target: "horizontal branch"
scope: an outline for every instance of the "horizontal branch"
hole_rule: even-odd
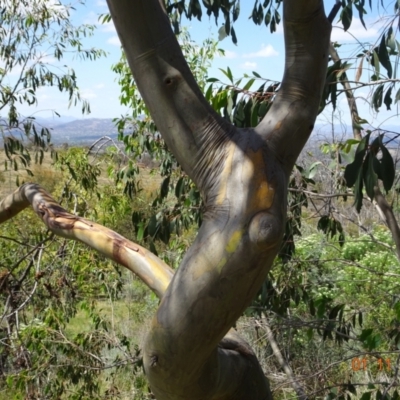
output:
[[[345,80],[349,83],[357,85],[356,86],[345,89],[347,88],[345,88],[341,90],[342,92],[347,91],[353,91],[362,88],[370,86],[374,86],[382,84],[393,83],[400,83],[400,79],[391,79],[387,78],[389,79],[381,79],[376,81],[366,82],[362,82],[349,80]]]
[[[161,299],[172,278],[174,273],[172,269],[160,259],[152,253],[139,245],[132,242],[112,230],[93,222],[70,213],[63,209],[39,184],[27,183],[5,198],[0,203],[0,224],[10,219],[26,208],[31,206],[39,217],[50,230],[57,235],[84,243],[90,247],[133,272]]]

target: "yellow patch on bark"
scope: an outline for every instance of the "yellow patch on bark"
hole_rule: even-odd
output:
[[[250,191],[251,197],[249,200],[249,211],[254,212],[270,208],[274,199],[275,191],[273,187],[268,184],[265,169],[265,164],[262,150],[260,149],[255,152],[251,150],[247,151],[248,161],[243,165],[242,180],[245,181],[250,182]]]
[[[226,246],[225,249],[227,253],[233,253],[236,249],[243,235],[243,231],[242,230],[238,230],[233,233]]]
[[[225,248],[226,253],[230,254],[235,252],[239,243],[242,238],[243,234],[243,230],[238,230],[233,233],[227,244]],[[216,268],[219,273],[221,272],[228,259],[228,257],[223,257],[218,264]]]
[[[235,143],[231,142],[229,146],[226,159],[223,170],[221,174],[221,180],[220,178],[221,186],[216,200],[216,204],[218,205],[222,204],[226,197],[227,185],[228,180],[229,176],[232,172],[232,166],[233,156],[235,151],[236,145]]]

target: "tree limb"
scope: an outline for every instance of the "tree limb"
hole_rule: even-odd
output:
[[[29,206],[31,206],[47,227],[56,235],[83,242],[107,257],[132,271],[152,290],[161,298],[165,292],[173,276],[173,270],[155,255],[144,248],[128,240],[117,233],[103,226],[69,213],[64,209],[42,188],[38,184],[26,183],[0,202],[0,224],[11,218]]]
[[[200,189],[204,191],[204,183],[199,173],[198,162],[210,165],[223,156],[216,151],[231,135],[228,123],[214,111],[205,99],[198,86],[183,55],[179,44],[171,28],[170,23],[160,0],[122,0],[118,1],[108,0],[109,9],[122,44],[135,81],[157,127],[172,152],[185,171],[195,182]]]
[[[169,284],[174,273],[163,261],[142,247],[128,240],[110,229],[85,219],[69,213],[64,209],[38,184],[28,183],[19,188],[12,194],[0,201],[0,223],[7,221],[26,208],[31,206],[47,227],[56,235],[84,243],[138,275],[148,287],[154,291],[158,297],[162,298]],[[222,339],[218,346],[221,371],[225,371],[223,377],[216,375],[220,383],[219,392],[230,392],[231,387],[235,389],[234,398],[229,394],[228,400],[240,400],[248,396],[249,390],[253,391],[256,398],[268,400],[272,399],[268,383],[254,353],[250,347],[232,328]],[[242,379],[249,384],[237,387],[232,384],[232,379]],[[236,369],[231,371],[234,364]]]
[[[353,137],[358,140],[362,139],[361,129],[358,123],[359,118],[360,119],[356,102],[352,89],[348,80],[346,72],[343,72],[342,77],[340,81],[345,90],[345,92],[349,108],[352,123],[353,133]],[[336,62],[340,61],[339,55],[331,42],[330,42],[329,53],[333,61]]]
[[[374,190],[374,203],[377,209],[379,214],[388,227],[391,232],[396,248],[397,257],[400,261],[400,229],[396,219],[394,215],[393,210],[391,206],[383,195],[379,187],[375,185]]]
[[[282,83],[277,95],[269,111],[256,129],[259,134],[267,140],[272,149],[277,155],[279,160],[283,163],[287,173],[290,173],[301,150],[311,134],[318,111],[326,78],[326,71],[328,60],[329,42],[331,25],[325,15],[323,0],[286,0],[283,5],[284,11],[283,21],[285,38],[285,68]]]

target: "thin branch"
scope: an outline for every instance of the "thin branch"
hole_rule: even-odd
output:
[[[396,366],[392,381],[385,389],[382,395],[382,398],[385,399],[388,392],[393,386],[399,386],[395,383],[397,383],[398,375],[399,375],[400,359],[400,354],[399,354],[396,361]]]
[[[379,207],[380,212],[378,212],[387,225],[392,234],[392,237],[395,243],[396,249],[397,257],[400,261],[400,229],[396,219],[393,212],[392,208],[383,195],[378,186],[374,186],[374,201],[377,207]]]
[[[328,60],[331,24],[325,15],[322,1],[312,1],[288,0],[283,3],[284,16],[283,20],[285,39],[285,68],[281,86],[269,111],[260,123],[255,129],[257,133],[268,140],[268,143],[284,166],[285,172],[289,174],[301,150],[307,141],[313,129],[326,79],[326,71]]]
[[[257,320],[256,323],[258,326],[263,328],[266,332],[266,336],[273,352],[279,364],[289,378],[290,382],[294,389],[297,395],[300,400],[306,400],[309,398],[304,391],[303,387],[298,383],[298,381],[294,375],[291,368],[284,358],[275,339],[267,319],[267,317],[263,312],[263,322],[262,326]]]
[[[344,193],[324,194],[316,193],[314,192],[305,190],[292,188],[289,188],[288,191],[291,192],[298,192],[306,194],[310,196],[316,197],[319,198],[323,198],[330,199],[328,198],[347,197],[354,197],[354,194],[352,193]]]
[[[359,115],[357,106],[356,101],[354,97],[352,89],[348,80],[346,72],[343,72],[341,82],[344,88],[351,116],[352,125],[354,138],[360,140],[362,139],[361,130],[360,126],[356,123],[359,119]],[[331,42],[329,50],[332,60],[336,62],[340,61],[340,58],[337,52],[332,43]]]
[[[332,23],[333,23],[333,21],[336,17],[342,5],[340,0],[336,0],[336,2],[329,14],[328,16],[328,20]]]

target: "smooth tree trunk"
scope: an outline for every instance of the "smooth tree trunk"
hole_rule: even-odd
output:
[[[27,183],[0,203],[0,224],[30,205],[51,231],[58,235],[83,242],[135,272],[161,299],[144,347],[144,366],[153,392],[158,400],[261,400],[272,399],[268,381],[252,349],[232,328],[259,289],[266,277],[280,246],[285,223],[287,184],[293,165],[313,129],[325,81],[331,25],[325,15],[322,0],[283,0],[283,18],[286,60],[282,84],[269,112],[256,128],[238,129],[214,112],[203,96],[190,71],[171,28],[161,0],[108,0],[111,14],[136,82],[158,128],[176,158],[201,191],[205,206],[204,221],[195,240],[175,273],[154,255],[110,230],[92,222],[70,214],[62,208],[38,185]]]
[[[313,129],[324,84],[329,52],[330,23],[325,15],[322,0],[283,0],[286,61],[282,85],[269,112],[255,129],[237,129],[214,112],[203,96],[190,71],[171,28],[161,0],[108,0],[110,11],[137,85],[161,134],[183,168],[201,190],[205,205],[204,221],[193,244],[188,251],[162,299],[148,335],[144,351],[145,370],[156,399],[205,400],[266,399],[271,397],[267,381],[253,354],[244,346],[227,346],[226,342],[239,344],[239,340],[222,340],[248,305],[265,279],[280,246],[285,222],[287,182],[294,163]]]

